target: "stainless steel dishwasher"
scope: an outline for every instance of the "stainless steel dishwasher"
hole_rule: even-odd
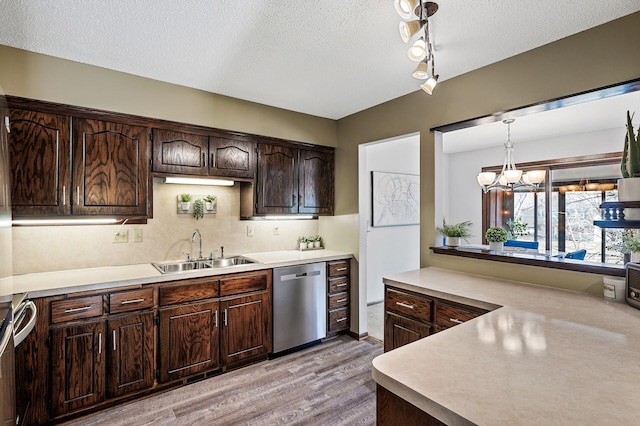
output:
[[[287,267],[274,268],[273,299],[273,350],[274,354],[280,353],[316,342],[326,337],[327,313],[326,262],[298,265]]]

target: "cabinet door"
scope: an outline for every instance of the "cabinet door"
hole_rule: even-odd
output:
[[[130,392],[141,390],[151,387],[154,381],[153,372],[154,359],[153,354],[153,312],[148,312],[141,314],[134,314],[108,321],[109,346],[107,350],[109,354],[107,373],[108,381],[107,388],[109,397],[120,396]]]
[[[158,129],[154,129],[153,134],[153,172],[160,172],[193,175],[207,175],[208,171],[207,157],[208,149],[208,137],[201,135],[163,130]]]
[[[431,334],[431,326],[403,317],[392,314],[387,312],[385,316],[384,351],[386,352],[399,347],[418,340]]]
[[[310,214],[333,215],[334,207],[334,153],[309,150],[299,150],[299,213]]]
[[[211,137],[209,143],[210,161],[209,174],[213,176],[246,178],[251,179],[255,179],[256,164],[256,144],[251,142],[243,141],[238,141],[230,139],[215,137]]]
[[[298,150],[277,145],[259,144],[258,177],[256,191],[256,214],[289,214],[298,212]]]
[[[70,213],[70,117],[32,111],[13,109],[10,113],[10,123],[9,144],[12,179],[12,200],[13,214],[17,216],[40,215],[64,215]]]
[[[73,144],[74,171],[73,176],[74,189],[72,194],[73,204],[72,210],[74,214],[139,215],[147,215],[148,183],[149,178],[148,169],[148,132],[147,128],[87,119],[74,119]]]
[[[268,292],[249,296],[239,297],[221,301],[222,320],[221,341],[222,363],[227,366],[239,363],[245,360],[268,354],[271,350],[271,319]]]
[[[207,301],[207,302],[184,306],[173,307],[160,310],[160,331],[158,344],[160,355],[160,380],[164,382],[200,372],[217,368],[219,364],[218,306],[219,302]]]
[[[103,401],[105,397],[105,322],[98,322],[82,325],[65,327],[52,330],[51,364],[51,386],[52,412],[54,417],[58,416],[77,409]]]

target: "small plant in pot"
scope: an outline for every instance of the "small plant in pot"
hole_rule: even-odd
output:
[[[216,199],[216,196],[212,195],[208,195],[204,198],[205,206],[206,210],[210,211],[213,210],[213,204]]]
[[[507,240],[509,236],[507,230],[501,227],[489,227],[485,233],[485,239],[489,242],[490,250],[499,252],[503,251],[503,245]]]
[[[300,251],[301,250],[307,249],[308,245],[307,238],[303,236],[299,236],[297,240],[299,247]]]
[[[460,245],[460,240],[462,239],[466,241],[466,239],[472,236],[469,229],[472,223],[469,221],[462,222],[456,224],[448,225],[443,218],[443,227],[436,227],[436,230],[445,237],[445,245],[449,247],[456,247]]]
[[[630,261],[634,263],[640,263],[640,234],[638,230],[626,230],[623,235],[623,244],[622,253],[626,254],[630,254]]]
[[[310,242],[307,244],[312,243],[313,247],[316,248],[320,248],[321,246],[321,236],[319,235],[316,235],[309,237]]]
[[[181,209],[184,211],[188,211],[190,207],[190,202],[192,198],[191,194],[186,193],[179,195]]]
[[[618,179],[617,183],[618,193],[618,200],[622,202],[640,201],[640,127],[636,136],[632,121],[633,116],[627,110],[627,119],[625,140],[621,164],[621,169],[622,179]],[[625,220],[640,220],[640,209],[624,209]]]

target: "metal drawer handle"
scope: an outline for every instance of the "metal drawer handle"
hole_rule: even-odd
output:
[[[146,299],[142,298],[138,298],[140,299],[126,300],[121,302],[121,305],[125,305],[130,304],[143,302]]]
[[[76,199],[76,204],[79,205],[80,205],[80,188],[81,187],[77,186],[77,191],[76,189],[77,194]]]
[[[407,304],[400,302],[396,302],[396,306],[397,305],[410,309],[414,309],[414,306],[412,305]]]
[[[227,325],[227,309],[224,309],[223,314],[223,323],[226,328]]]
[[[337,267],[336,272],[340,272],[348,270],[347,269],[347,267],[341,267],[343,268],[338,268]]]
[[[454,323],[461,324],[465,322],[456,318],[450,318],[449,320]]]
[[[89,306],[86,306],[78,308],[73,308],[67,309],[63,312],[66,313],[74,313],[84,311],[91,309],[92,305],[87,305]]]
[[[115,351],[117,350],[116,341],[116,330],[114,329],[112,330],[113,344],[113,350]]]
[[[62,190],[63,190],[62,201],[62,205],[65,206],[66,204],[66,187],[64,184]]]
[[[340,322],[345,321],[348,319],[346,317],[336,320],[336,322]]]
[[[98,353],[101,354],[102,352],[102,333],[99,333],[98,340]]]
[[[218,311],[217,308],[215,312],[214,327],[218,327]]]
[[[348,300],[347,298],[342,298],[344,299],[340,299],[335,302],[338,303],[344,302]]]
[[[339,284],[335,286],[337,287],[346,287],[347,285],[347,283],[342,283],[344,284]]]

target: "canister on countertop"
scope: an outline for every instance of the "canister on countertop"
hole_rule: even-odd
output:
[[[605,300],[613,302],[625,302],[626,281],[624,277],[607,276],[603,276],[603,292]]]

